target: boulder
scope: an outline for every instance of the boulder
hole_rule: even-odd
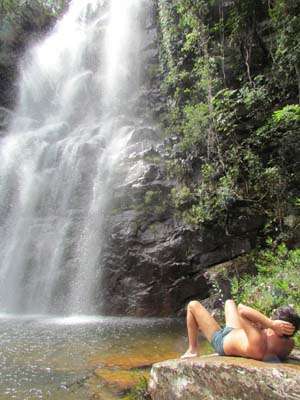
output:
[[[151,372],[149,384],[149,391],[153,400],[240,400],[248,399],[265,400],[291,400],[300,399],[300,363],[268,363],[247,359],[231,357],[222,357],[213,355],[184,360],[171,360],[153,365]]]
[[[208,283],[213,290],[212,291],[218,290],[218,293],[221,297],[223,302],[224,301],[229,298],[232,298],[231,291],[231,281],[234,276],[240,278],[246,274],[255,274],[257,271],[253,259],[247,254],[214,266],[210,268],[206,271],[204,275]]]

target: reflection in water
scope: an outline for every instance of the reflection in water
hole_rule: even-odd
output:
[[[0,339],[1,343],[0,358],[0,400],[13,399],[22,400],[26,399],[77,400],[86,400],[96,393],[105,394],[105,400],[121,398],[122,389],[128,387],[127,382],[133,383],[143,375],[145,369],[135,369],[165,359],[178,357],[186,348],[185,327],[182,321],[167,319],[142,319],[75,316],[66,318],[50,318],[30,316],[16,318],[2,315],[0,322]],[[114,384],[114,388],[104,384],[107,380]],[[136,370],[139,375],[134,375]]]

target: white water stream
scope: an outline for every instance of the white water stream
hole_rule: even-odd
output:
[[[94,303],[101,289],[101,268],[99,257],[105,236],[104,221],[115,176],[115,168],[118,164],[134,126],[124,122],[131,118],[129,102],[135,97],[139,84],[139,53],[142,34],[139,15],[142,10],[142,0],[73,0],[67,13],[46,38],[27,52],[20,67],[19,100],[8,134],[0,143],[0,311],[12,313],[33,313],[92,314],[102,306]]]

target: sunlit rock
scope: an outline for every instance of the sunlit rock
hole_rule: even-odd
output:
[[[284,363],[267,363],[247,359],[230,357],[210,356],[206,356],[187,360],[171,360],[156,364],[152,367],[149,388],[153,400],[234,400],[254,399],[259,400],[294,400],[299,398],[300,394],[300,364]]]

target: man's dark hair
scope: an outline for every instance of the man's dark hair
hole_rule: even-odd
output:
[[[273,312],[272,319],[276,319],[288,322],[294,325],[295,329],[292,335],[290,336],[292,336],[299,330],[300,326],[300,317],[296,312],[291,306],[282,306],[284,307],[280,307]]]

